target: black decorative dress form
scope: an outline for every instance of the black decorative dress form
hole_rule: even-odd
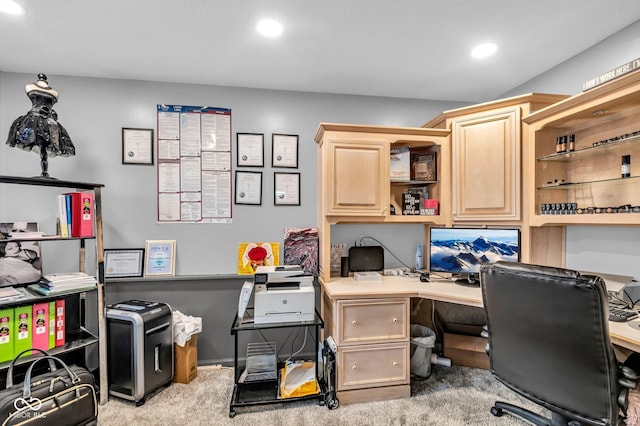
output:
[[[32,108],[27,114],[17,118],[11,126],[7,141],[8,145],[40,154],[42,172],[41,177],[49,177],[48,170],[48,157],[63,156],[75,156],[75,148],[67,132],[62,125],[57,122],[57,114],[53,109],[53,105],[58,101],[58,92],[49,87],[46,75],[39,73],[37,82],[26,86],[25,90],[32,103]]]

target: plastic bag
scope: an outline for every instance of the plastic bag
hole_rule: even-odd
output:
[[[196,334],[202,331],[202,318],[190,316],[184,314],[177,310],[174,310],[172,315],[173,321],[173,339],[175,343],[184,348],[185,343],[190,339],[192,335]]]
[[[289,398],[310,395],[319,393],[319,387],[316,379],[315,362],[309,361],[288,361],[281,370],[280,393],[280,398]]]

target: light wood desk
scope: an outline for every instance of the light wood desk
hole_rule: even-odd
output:
[[[481,289],[457,285],[451,281],[441,280],[422,282],[416,277],[384,276],[382,281],[357,281],[352,278],[337,278],[327,283],[321,283],[322,295],[322,315],[325,321],[325,336],[331,335],[338,345],[337,364],[337,394],[341,403],[346,403],[406,397],[410,396],[410,337],[409,330],[411,298],[421,298],[483,308]],[[640,352],[640,318],[624,323],[608,322],[612,342],[620,347],[619,355],[625,356],[632,352]]]

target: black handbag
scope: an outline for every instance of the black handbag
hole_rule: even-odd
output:
[[[0,421],[2,426],[9,425],[27,425],[31,426],[48,425],[85,425],[97,423],[98,409],[94,376],[85,368],[74,365],[68,366],[58,357],[46,355],[33,360],[26,371],[23,383],[13,385],[13,367],[16,361],[22,354],[18,355],[11,364],[7,373],[7,384],[6,389],[0,391]],[[45,359],[49,364],[49,372],[33,376],[34,365]]]

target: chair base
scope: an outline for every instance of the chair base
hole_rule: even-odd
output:
[[[541,415],[521,407],[508,403],[500,401],[496,401],[494,405],[491,409],[491,413],[495,416],[498,417],[502,416],[505,412],[507,412],[520,417],[536,426],[577,426],[581,424],[580,422],[573,420],[554,412],[551,413],[551,418],[547,418]]]

